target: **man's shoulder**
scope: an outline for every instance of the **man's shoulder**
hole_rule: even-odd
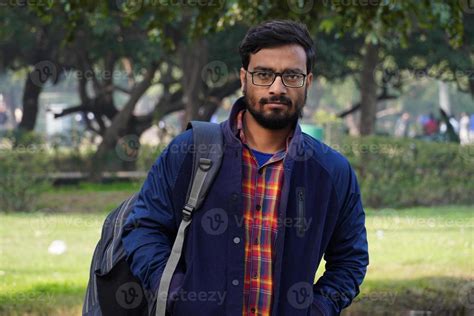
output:
[[[304,141],[308,148],[309,153],[308,156],[315,162],[332,174],[337,171],[338,172],[347,172],[350,167],[350,163],[346,157],[335,149],[324,143],[314,138],[307,134],[303,133]]]
[[[168,155],[185,155],[191,152],[193,143],[193,134],[192,129],[188,129],[173,138],[166,148],[165,147],[164,153]]]

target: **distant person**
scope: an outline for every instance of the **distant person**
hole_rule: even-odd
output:
[[[473,142],[474,144],[474,114],[471,114],[470,118],[469,133],[469,138],[470,142]]]
[[[9,117],[8,116],[7,108],[6,107],[2,102],[0,99],[0,126],[1,126],[5,125],[8,121]]]
[[[394,134],[396,137],[407,137],[409,136],[410,122],[410,115],[408,112],[404,112],[400,118],[397,121],[395,125],[395,129]]]
[[[428,119],[423,126],[424,135],[429,136],[431,136],[439,132],[439,126],[438,121],[437,121],[432,113],[430,113]]]
[[[461,145],[465,145],[470,143],[470,137],[469,133],[470,125],[470,119],[466,112],[462,112],[459,124],[460,126],[459,131],[460,143]]]

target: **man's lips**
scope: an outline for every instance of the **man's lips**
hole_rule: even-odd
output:
[[[285,103],[277,102],[267,102],[269,103],[265,103],[264,105],[268,105],[270,107],[281,108],[288,107],[289,105]]]

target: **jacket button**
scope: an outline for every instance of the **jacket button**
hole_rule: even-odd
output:
[[[239,237],[235,237],[233,240],[234,243],[236,244],[240,243],[240,238]]]
[[[231,198],[233,201],[236,201],[238,197],[238,194],[236,193],[232,193]]]
[[[232,285],[236,286],[239,285],[239,280],[235,279],[232,281]]]

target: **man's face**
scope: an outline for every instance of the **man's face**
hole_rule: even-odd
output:
[[[307,74],[306,81],[302,87],[298,88],[285,87],[280,76],[276,77],[271,86],[258,86],[253,84],[250,72],[262,70],[281,73],[288,72],[306,74],[306,54],[302,46],[292,44],[273,48],[265,48],[250,56],[250,61],[248,67],[248,72],[241,68],[240,73],[241,84],[248,110],[257,122],[264,128],[276,130],[283,129],[295,123],[302,114],[302,110],[306,100],[308,87],[312,84],[312,74]]]

